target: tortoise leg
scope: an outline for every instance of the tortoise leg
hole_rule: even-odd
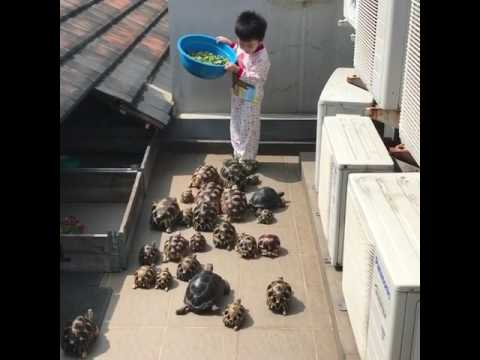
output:
[[[176,312],[177,315],[184,315],[191,311],[191,308],[188,306],[184,306],[184,307],[177,309]]]
[[[239,325],[235,325],[233,329],[236,331],[240,330],[239,329]]]

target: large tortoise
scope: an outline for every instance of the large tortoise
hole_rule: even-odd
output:
[[[249,206],[255,211],[258,217],[263,209],[273,210],[278,208],[282,208],[286,207],[286,201],[282,197],[284,196],[284,192],[276,192],[273,188],[267,187],[262,187],[254,192],[249,201]]]
[[[230,287],[227,281],[217,274],[213,272],[213,264],[207,264],[204,270],[194,276],[188,284],[184,299],[185,306],[176,310],[176,315],[183,315],[191,311],[195,313],[210,311],[216,311],[220,310],[219,304],[222,296],[228,295],[230,291]]]

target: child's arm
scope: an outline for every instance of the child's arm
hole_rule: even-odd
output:
[[[228,38],[223,36],[218,36],[217,38],[216,36],[216,41],[222,43],[224,43],[228,45],[233,48],[236,46],[235,42],[234,42]]]

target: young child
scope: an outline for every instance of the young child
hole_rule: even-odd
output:
[[[231,116],[230,127],[231,142],[234,151],[233,157],[250,166],[255,166],[260,137],[260,113],[264,92],[264,86],[270,67],[269,57],[263,43],[267,27],[267,22],[262,16],[252,11],[245,11],[240,14],[235,25],[235,32],[239,40],[235,42],[223,36],[218,36],[216,41],[226,43],[236,50],[237,58],[237,64],[228,63],[224,68],[232,74]]]

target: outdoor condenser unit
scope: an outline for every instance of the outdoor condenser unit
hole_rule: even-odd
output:
[[[378,108],[398,110],[400,106],[400,97],[402,85],[402,77],[405,59],[405,53],[410,5],[411,0],[359,0],[354,51],[354,66],[357,70],[361,79],[372,93]]]
[[[346,306],[361,360],[394,360],[419,359],[420,295],[420,173],[372,173],[370,174],[352,174],[349,178],[346,209],[342,287]]]
[[[400,138],[415,160],[420,166],[420,0],[412,0],[407,46],[404,77],[402,93],[402,98],[399,128]]]
[[[342,266],[345,210],[346,193],[348,176],[352,173],[383,172],[394,172],[394,164],[371,119],[363,116],[341,114],[331,117],[325,117],[323,124],[319,168],[318,205],[324,234],[327,241],[331,262],[335,266]]]
[[[317,115],[316,148],[315,175],[315,190],[318,191],[319,179],[320,173],[319,161],[320,159],[322,130],[323,121],[326,116],[333,116],[339,114],[350,114],[363,115],[366,108],[372,106],[373,100],[371,93],[347,82],[347,77],[359,74],[352,68],[337,68],[330,77],[322,91],[318,102]]]

